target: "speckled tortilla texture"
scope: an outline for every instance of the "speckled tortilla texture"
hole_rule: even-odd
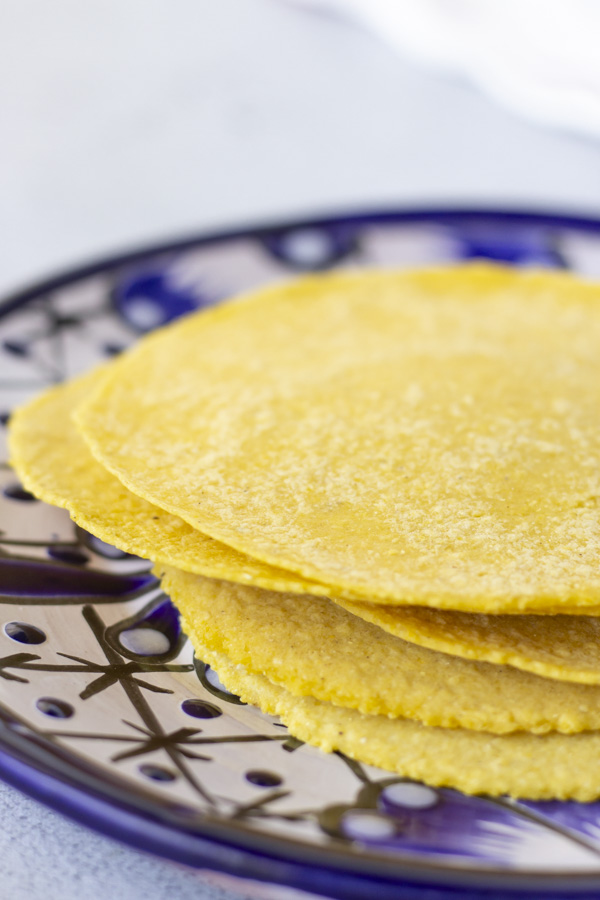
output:
[[[96,461],[72,421],[71,412],[102,379],[108,367],[102,367],[47,391],[14,413],[11,418],[9,437],[11,462],[25,487],[45,502],[68,509],[74,520],[89,532],[127,552],[217,578],[231,578],[276,590],[319,593],[327,593],[327,588],[250,558],[193,529],[189,524],[130,492],[119,480]]]
[[[209,579],[167,567],[154,569],[182,615],[183,629],[212,650],[226,655],[232,662],[264,675],[296,696],[308,696],[366,713],[415,719],[427,725],[483,730],[500,734],[520,730],[542,733],[554,730],[569,733],[600,728],[600,687],[550,680],[510,667],[463,659],[412,644],[352,615],[325,598],[280,593]]]
[[[430,609],[423,607],[392,607],[335,598],[335,602],[351,613],[407,641],[435,650],[465,658],[512,666],[544,677],[587,684],[600,684],[600,619],[588,616],[548,615],[489,615]]]
[[[181,519],[132,494],[119,480],[95,460],[72,420],[72,412],[104,376],[108,366],[103,366],[49,390],[14,412],[11,418],[9,437],[12,464],[25,487],[45,502],[68,509],[73,519],[90,532],[125,551],[179,568],[211,577],[263,587],[270,590],[327,595],[332,589],[251,558],[197,531]],[[572,609],[576,614],[585,611],[600,615],[600,610]],[[414,641],[422,644],[421,633],[414,631]],[[415,610],[407,609],[408,622],[414,619]]]
[[[363,272],[314,276],[267,290],[184,320],[151,336],[120,360],[78,415],[93,453],[133,491],[186,520],[196,528],[254,557],[375,602],[432,606],[485,613],[600,603],[600,496],[600,288],[564,273],[520,271],[484,263],[420,272]]]
[[[591,732],[575,735],[519,733],[499,736],[481,732],[425,726],[411,720],[363,714],[308,697],[296,697],[261,674],[251,672],[205,645],[198,634],[190,632],[198,657],[213,667],[224,685],[247,703],[258,707],[264,712],[281,717],[292,735],[327,752],[337,750],[356,760],[435,786],[451,787],[469,794],[509,795],[516,798],[539,800],[558,799],[588,802],[600,797],[600,733]]]

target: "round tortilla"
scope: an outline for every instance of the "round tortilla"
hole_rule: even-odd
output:
[[[78,416],[93,453],[133,491],[222,542],[253,557],[374,603],[422,605],[487,613],[600,604],[600,428],[600,288],[558,272],[525,272],[479,263],[424,272],[370,272],[322,275],[266,290],[211,311],[194,315],[150,336],[116,363]]]
[[[247,703],[259,707],[263,712],[281,717],[292,735],[327,752],[340,751],[354,759],[434,786],[454,788],[468,794],[506,795],[534,800],[574,800],[587,803],[600,797],[600,732],[590,732],[574,735],[517,733],[503,736],[467,730],[428,727],[407,719],[364,714],[308,697],[298,697],[270,681],[265,675],[251,671],[204,645],[201,635],[192,629],[189,633],[198,657],[215,669],[224,685]]]
[[[226,655],[232,662],[262,674],[294,695],[311,697],[365,713],[414,719],[431,726],[458,727],[501,734],[521,730],[539,733],[558,731],[566,733],[600,729],[600,687],[546,679],[515,668],[463,659],[409,643],[344,610],[326,598],[271,592],[256,588],[219,581],[167,567],[158,569],[164,588],[180,611],[185,632],[198,637],[204,647]]]
[[[25,487],[45,502],[67,509],[75,521],[93,534],[127,552],[210,577],[263,587],[269,590],[331,596],[334,589],[254,559],[203,534],[178,517],[134,494],[96,460],[73,421],[73,413],[98,386],[112,364],[107,364],[46,391],[15,411],[11,417],[9,436],[11,463]],[[461,634],[470,620],[475,627],[478,618],[466,615],[455,618],[439,618],[449,636],[456,627]],[[428,628],[411,628],[399,636],[430,646],[433,625]],[[436,622],[435,613],[411,608],[407,610],[407,621]],[[583,606],[563,609],[570,615],[600,616],[600,608]],[[391,609],[384,608],[379,623],[385,629]],[[483,648],[487,645],[481,628],[477,627],[477,639]],[[555,608],[536,610],[538,614],[553,615],[560,611]],[[496,615],[490,622],[498,626],[505,617]],[[584,635],[576,634],[573,638],[581,645]],[[361,604],[350,610],[361,616]],[[373,614],[367,605],[364,614],[365,619]],[[402,608],[391,618],[402,619]],[[521,615],[521,610],[513,610],[512,615]],[[591,659],[585,669],[594,668]]]

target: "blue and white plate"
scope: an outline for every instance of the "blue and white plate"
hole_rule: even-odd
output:
[[[436,790],[351,761],[340,754],[327,755],[290,737],[280,722],[244,704],[223,689],[214,673],[197,659],[180,631],[176,613],[142,560],[125,555],[77,528],[63,511],[43,505],[24,491],[5,462],[0,471],[0,775],[23,790],[93,827],[149,851],[191,864],[283,883],[337,897],[366,898],[445,897],[456,891],[489,898],[533,892],[594,897],[600,890],[600,803],[516,802],[506,798],[468,797],[449,789]],[[5,425],[13,408],[48,385],[63,380],[124,349],[141,334],[188,311],[222,302],[236,293],[302,272],[352,266],[412,266],[483,256],[520,265],[571,268],[585,277],[600,278],[600,221],[527,213],[446,210],[367,214],[239,231],[154,247],[69,272],[0,303],[0,421]]]

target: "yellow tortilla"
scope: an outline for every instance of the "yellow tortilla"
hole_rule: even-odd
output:
[[[127,552],[210,577],[250,584],[272,590],[330,596],[332,588],[261,562],[237,551],[192,528],[188,523],[134,494],[96,460],[73,422],[72,413],[100,383],[109,367],[102,366],[63,384],[52,387],[12,414],[9,435],[11,462],[25,487],[45,502],[67,509],[75,521],[95,535]],[[600,615],[600,608],[578,607],[566,610],[569,614]],[[549,609],[539,613],[555,614],[556,610]]]
[[[465,658],[512,666],[549,678],[588,684],[600,684],[600,619],[592,616],[550,615],[489,615],[430,609],[423,607],[388,607],[377,604],[350,601],[338,597],[333,599],[346,610],[407,641],[435,650]]]
[[[134,492],[187,521],[197,529],[248,555],[372,602],[419,605],[486,613],[600,605],[600,427],[600,288],[558,272],[522,272],[483,263],[424,272],[368,272],[316,276],[267,290],[184,320],[152,335],[117,362],[77,417],[95,456]]]
[[[226,655],[232,662],[259,673],[296,696],[309,696],[366,713],[415,719],[427,725],[482,730],[500,734],[520,730],[542,733],[555,730],[567,733],[600,729],[600,688],[596,686],[549,680],[511,667],[463,659],[411,644],[349,613],[325,598],[271,592],[256,588],[214,580],[168,567],[160,568],[163,586],[180,611],[185,632],[196,636],[207,648]]]
[[[363,714],[308,697],[297,697],[263,676],[234,663],[223,654],[204,646],[202,636],[192,630],[190,636],[198,657],[213,667],[226,687],[247,702],[272,715],[280,716],[292,735],[327,752],[337,750],[356,760],[435,786],[454,788],[468,794],[509,795],[516,798],[574,800],[587,803],[600,797],[600,732],[590,732],[574,735],[517,733],[503,736],[466,730],[428,727],[407,719]]]

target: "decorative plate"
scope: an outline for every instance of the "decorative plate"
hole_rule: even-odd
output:
[[[340,754],[327,755],[290,737],[280,722],[245,705],[222,688],[213,671],[196,658],[179,629],[177,615],[142,560],[125,555],[74,526],[65,513],[38,502],[21,487],[5,462],[0,472],[0,774],[11,783],[86,824],[152,852],[186,862],[346,898],[418,897],[420,884],[429,899],[460,889],[488,898],[526,890],[592,897],[600,890],[600,803],[516,802],[506,798],[468,797],[449,789],[436,790],[351,761]],[[238,292],[303,271],[349,266],[404,266],[483,256],[522,265],[570,267],[584,276],[600,277],[600,221],[537,214],[465,210],[377,213],[251,229],[151,248],[73,271],[5,300],[0,306],[0,421],[6,426],[11,409],[47,385],[69,377],[122,350],[144,332],[194,308],[213,305]]]

